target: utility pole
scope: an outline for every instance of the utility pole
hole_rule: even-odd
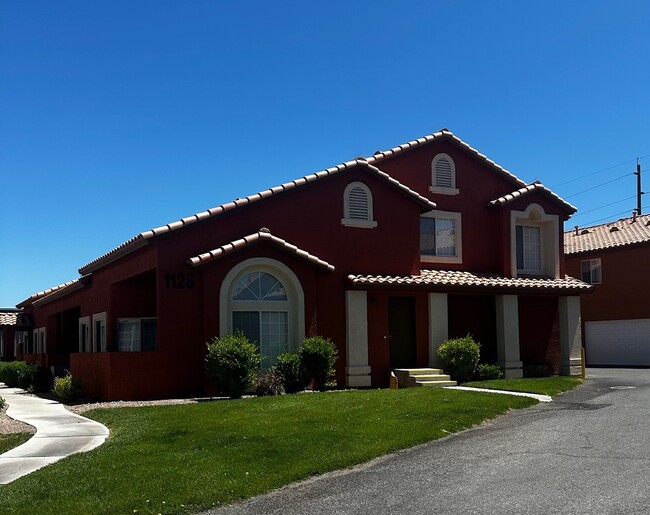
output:
[[[642,204],[641,198],[643,194],[641,187],[641,169],[639,161],[639,158],[637,158],[637,163],[636,172],[633,173],[637,176],[637,206],[636,211],[638,217],[642,214],[642,208],[641,204]]]

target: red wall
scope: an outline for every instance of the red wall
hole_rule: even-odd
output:
[[[588,259],[600,258],[602,269],[602,284],[595,284],[593,293],[581,295],[581,311],[582,321],[618,320],[631,319],[650,318],[650,284],[648,270],[648,265],[650,261],[650,244],[598,251],[582,254],[566,255],[567,274],[581,280],[581,261]]]

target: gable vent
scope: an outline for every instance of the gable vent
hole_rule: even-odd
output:
[[[359,186],[355,186],[349,191],[348,200],[348,218],[360,220],[369,220],[369,201],[368,196],[365,190]]]
[[[451,162],[445,157],[441,157],[436,163],[435,169],[436,179],[436,186],[450,188],[454,187],[453,182],[453,175]]]

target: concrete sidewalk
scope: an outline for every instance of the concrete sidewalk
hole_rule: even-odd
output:
[[[35,435],[25,443],[5,453],[0,456],[0,484],[7,484],[38,469],[55,462],[73,453],[89,451],[101,445],[110,433],[104,425],[68,411],[63,405],[55,401],[25,394],[22,389],[8,388],[0,382],[0,396],[4,398],[8,404],[7,415],[14,419],[24,422],[37,428]]]

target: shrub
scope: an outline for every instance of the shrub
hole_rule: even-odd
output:
[[[546,363],[537,363],[535,364],[525,364],[523,368],[523,376],[526,378],[534,378],[549,377],[553,375],[553,368],[550,364]]]
[[[461,383],[470,381],[476,369],[480,356],[480,344],[476,342],[469,334],[466,337],[447,340],[440,345],[437,351],[437,355],[446,373],[450,375],[452,379]]]
[[[295,393],[304,389],[309,380],[301,363],[300,356],[296,353],[283,353],[277,357],[275,369],[278,374],[281,378],[284,389],[286,393]]]
[[[23,361],[15,361],[11,362],[0,362],[0,382],[4,382],[9,387],[15,387],[37,392],[47,391],[51,388],[52,382],[51,372],[47,369],[36,364],[29,364]]]
[[[64,401],[71,401],[77,399],[81,393],[81,385],[79,380],[75,378],[68,372],[65,377],[57,377],[54,381],[54,391],[58,397]]]
[[[259,397],[281,395],[285,393],[285,390],[283,386],[283,378],[273,367],[269,372],[259,375],[256,386],[256,395]]]
[[[337,356],[337,352],[336,348],[331,340],[318,336],[314,336],[304,340],[300,348],[299,353],[300,362],[307,376],[315,381],[315,388],[321,391],[325,389],[329,378],[335,373],[334,366]]]
[[[497,365],[493,364],[480,364],[477,369],[478,379],[483,381],[490,380],[501,379],[503,378],[503,374],[501,370]]]
[[[0,397],[0,410],[2,410],[5,406],[6,402],[4,398]]]
[[[227,335],[214,339],[207,343],[206,372],[215,385],[223,395],[234,398],[238,398],[251,387],[256,377],[256,373],[261,360],[260,355],[255,345],[248,340],[241,332],[233,335]]]

